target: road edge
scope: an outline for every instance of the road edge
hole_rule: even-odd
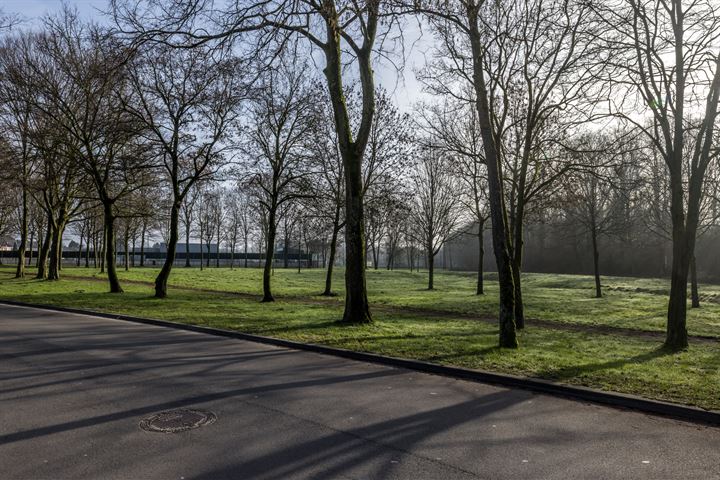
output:
[[[393,357],[277,338],[245,333],[239,331],[139,317],[81,309],[0,299],[0,304],[77,314],[177,329],[242,340],[328,355],[337,357],[400,368],[447,377],[525,390],[599,404],[708,425],[720,425],[720,411],[707,410],[691,406],[649,399],[633,395],[606,391],[554,382],[547,380],[459,367],[448,366],[416,360]]]

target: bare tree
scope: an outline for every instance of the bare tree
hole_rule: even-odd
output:
[[[38,39],[38,49],[40,54],[27,63],[33,70],[28,80],[39,91],[34,104],[73,140],[74,158],[93,184],[97,200],[103,205],[105,265],[111,292],[116,293],[122,292],[115,266],[116,242],[115,222],[118,201],[142,186],[143,173],[149,167],[147,149],[138,136],[141,127],[121,108],[123,96],[127,94],[127,84],[123,69],[129,53],[96,26],[81,24],[75,12],[65,9],[60,15],[46,21],[47,33]]]
[[[239,113],[239,104],[244,94],[240,79],[243,67],[237,59],[227,56],[215,60],[213,51],[200,47],[188,50],[175,49],[162,45],[145,45],[134,61],[128,75],[133,89],[133,96],[125,105],[126,110],[147,126],[147,140],[155,148],[163,170],[172,200],[169,206],[169,234],[166,259],[155,281],[155,297],[162,298],[167,297],[167,284],[175,259],[179,233],[180,213],[185,198],[193,185],[215,175],[223,165],[228,147],[228,133]]]
[[[349,323],[364,323],[372,321],[367,297],[365,273],[366,263],[363,198],[362,163],[372,127],[375,110],[375,89],[372,63],[376,51],[380,49],[387,54],[392,48],[389,32],[396,31],[397,20],[380,0],[369,0],[362,2],[307,2],[296,0],[286,0],[240,4],[228,9],[210,9],[208,2],[198,2],[187,8],[174,8],[173,0],[140,2],[124,0],[112,0],[111,5],[116,18],[123,29],[142,39],[147,38],[190,45],[216,41],[229,41],[239,38],[247,39],[249,34],[255,33],[255,37],[244,45],[259,45],[263,50],[272,45],[287,45],[288,36],[307,40],[306,44],[322,53],[325,63],[323,70],[332,104],[339,147],[345,170],[346,220],[345,230],[346,266],[345,275],[346,297],[343,321]],[[359,121],[353,123],[346,101],[343,72],[349,66],[356,67],[361,86],[362,104]],[[388,41],[375,42],[378,38]]]
[[[457,233],[457,229],[463,219],[459,185],[448,166],[448,159],[438,152],[428,149],[420,153],[417,171],[413,173],[412,177],[414,200],[411,208],[412,224],[410,230],[424,248],[426,254],[428,270],[428,289],[432,290],[434,286],[434,266],[435,258],[446,241]]]
[[[25,34],[5,39],[0,46],[0,127],[4,135],[6,152],[14,157],[15,161],[10,166],[15,173],[14,178],[8,180],[19,184],[21,191],[20,222],[20,242],[18,246],[18,257],[15,278],[23,278],[25,274],[26,254],[28,246],[28,226],[29,196],[28,187],[32,166],[32,150],[29,138],[32,127],[33,96],[35,92],[28,82],[26,77],[32,74],[27,64],[27,59],[32,57],[36,45],[34,35]],[[9,28],[11,19],[0,12],[0,33],[4,28]]]
[[[430,143],[429,147],[447,154],[451,161],[449,166],[462,186],[461,200],[467,210],[472,213],[472,218],[477,227],[478,249],[478,258],[476,295],[484,294],[483,268],[484,256],[484,232],[486,223],[489,218],[489,211],[487,198],[488,190],[481,135],[476,111],[470,102],[447,99],[442,104],[422,105],[417,108],[420,128],[426,133]]]
[[[687,282],[699,224],[704,182],[709,165],[716,158],[715,127],[720,96],[720,55],[717,51],[716,33],[720,27],[720,15],[714,3],[707,1],[687,3],[677,0],[628,0],[611,2],[596,8],[608,31],[603,76],[614,93],[608,97],[608,112],[633,125],[646,135],[665,162],[669,176],[670,206],[673,257],[665,345],[674,351],[688,346],[686,322],[687,298]],[[638,119],[639,115],[653,120],[650,128],[644,120]]]
[[[269,72],[252,108],[251,125],[247,132],[247,140],[244,150],[248,160],[249,180],[257,187],[261,204],[266,211],[267,218],[266,255],[263,276],[263,302],[272,302],[271,278],[279,212],[287,203],[303,195],[298,183],[309,173],[304,167],[308,156],[308,144],[309,134],[315,126],[317,121],[316,92],[303,72],[306,66],[294,63],[294,59],[285,59],[277,70]]]

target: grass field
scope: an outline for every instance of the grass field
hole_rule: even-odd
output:
[[[497,307],[497,287],[491,274],[487,276],[487,295],[475,296],[473,273],[437,272],[435,292],[425,290],[426,274],[403,271],[368,271],[368,288],[376,323],[365,326],[344,326],[337,323],[342,313],[342,297],[327,298],[316,295],[323,289],[324,273],[320,270],[276,270],[273,280],[277,303],[259,304],[261,270],[257,269],[174,269],[169,299],[153,299],[151,283],[158,269],[149,268],[120,272],[126,292],[120,295],[107,294],[103,275],[85,268],[65,268],[62,281],[15,280],[9,267],[0,267],[0,298],[128,314],[233,329],[260,334],[453,365],[532,376],[706,407],[720,410],[720,286],[702,285],[703,307],[690,311],[688,326],[691,336],[691,349],[673,355],[661,350],[668,283],[661,280],[604,277],[606,297],[594,299],[592,277],[530,273],[523,278],[528,326],[519,336],[521,348],[515,351],[497,349],[497,329],[494,318]],[[342,295],[342,271],[334,278],[338,293]]]

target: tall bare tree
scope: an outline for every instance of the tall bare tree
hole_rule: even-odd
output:
[[[300,182],[309,173],[306,167],[309,149],[310,132],[314,129],[318,118],[316,106],[316,92],[303,72],[305,65],[295,63],[294,59],[284,59],[278,69],[268,72],[251,110],[251,125],[247,132],[247,141],[244,148],[251,182],[258,187],[259,199],[267,215],[266,253],[263,277],[263,302],[273,302],[271,279],[279,214],[287,203],[304,195],[300,188]]]
[[[167,284],[175,259],[179,234],[180,213],[185,198],[196,183],[213,177],[223,165],[229,145],[229,133],[238,115],[244,88],[241,82],[243,68],[240,61],[226,55],[216,60],[217,52],[201,47],[188,50],[174,49],[164,45],[145,45],[128,70],[128,77],[134,93],[125,105],[126,110],[146,126],[147,140],[154,148],[161,164],[171,197],[169,216],[169,235],[165,261],[155,281],[155,297],[162,298],[167,297]]]
[[[669,177],[670,216],[672,227],[672,268],[665,345],[674,351],[688,346],[686,322],[688,276],[693,255],[707,170],[716,157],[716,121],[720,96],[720,54],[717,48],[717,32],[720,27],[720,13],[713,1],[685,2],[678,0],[618,0],[595,6],[608,31],[603,77],[614,92],[607,97],[609,112],[637,128],[647,136],[665,163]],[[647,117],[651,119],[652,126],[648,126]]]

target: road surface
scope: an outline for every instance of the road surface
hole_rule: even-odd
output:
[[[547,396],[238,340],[95,317],[0,305],[0,478],[5,479],[415,479],[709,479],[720,478],[720,429]],[[209,410],[218,417],[215,423],[180,433],[155,433],[141,430],[138,422],[154,413],[182,407]]]

